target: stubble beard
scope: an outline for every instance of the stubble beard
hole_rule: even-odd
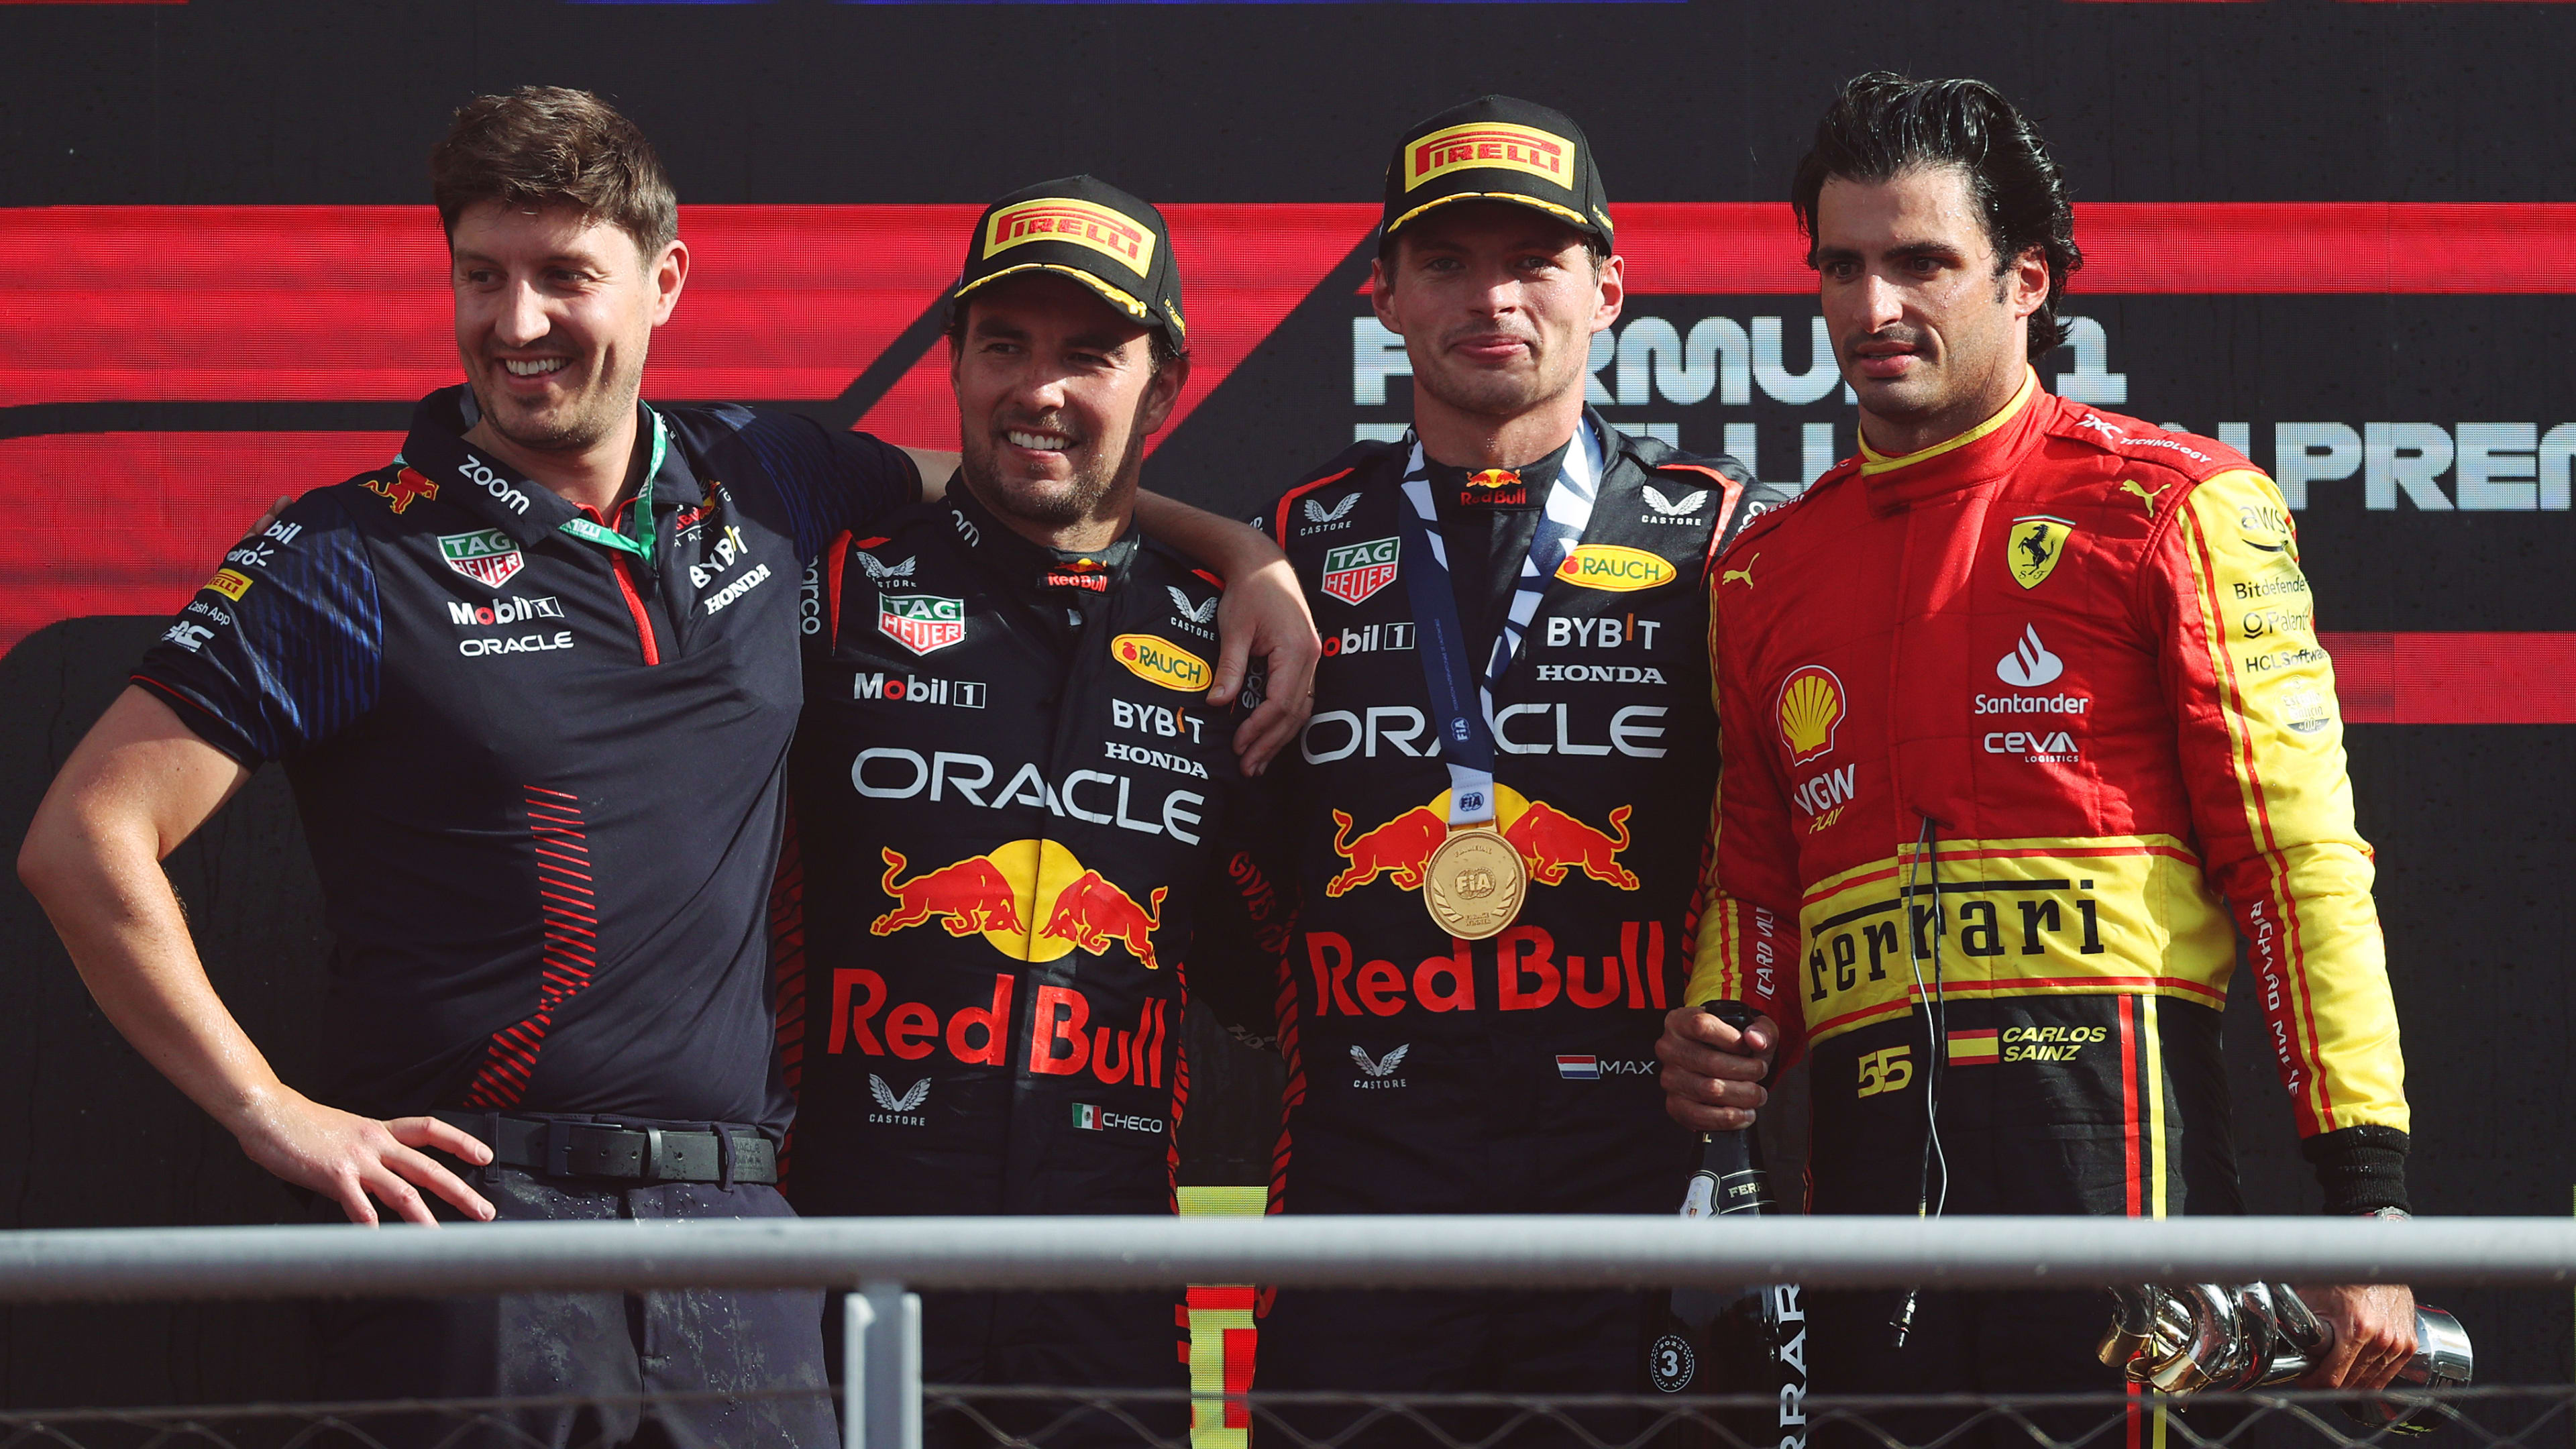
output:
[[[576,454],[598,446],[615,431],[621,420],[638,406],[642,366],[629,368],[552,408],[533,413],[512,401],[496,408],[478,393],[476,403],[483,418],[500,437],[519,448],[542,454]]]
[[[1570,377],[1550,377],[1544,359],[1538,367],[1524,373],[1441,366],[1416,370],[1415,384],[1446,407],[1469,415],[1506,420],[1527,414],[1559,398],[1567,389],[1580,386],[1580,372]]]
[[[1064,483],[1013,484],[1000,481],[995,464],[998,447],[990,434],[980,435],[977,445],[961,447],[961,464],[980,501],[993,511],[1053,530],[1072,527],[1094,518],[1105,501],[1139,461],[1144,438],[1133,428],[1115,463],[1098,456]]]

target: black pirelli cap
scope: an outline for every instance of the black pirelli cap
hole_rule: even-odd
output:
[[[1085,284],[1139,325],[1162,329],[1176,350],[1186,335],[1179,276],[1164,218],[1154,206],[1096,178],[1080,175],[1046,182],[1014,192],[989,206],[978,220],[952,300],[961,301],[981,287],[1008,277],[1036,271],[1054,272]]]
[[[1410,128],[1387,168],[1382,228],[1387,237],[1438,206],[1458,201],[1489,200],[1522,205],[1543,211],[1610,246],[1613,230],[1606,197],[1585,135],[1571,118],[1554,109],[1511,97],[1488,95],[1441,112]]]

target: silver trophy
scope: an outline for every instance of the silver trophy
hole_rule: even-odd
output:
[[[2219,1284],[2145,1285],[2112,1289],[2116,1310],[2098,1351],[2101,1362],[2162,1394],[2186,1395],[2206,1390],[2239,1391],[2295,1381],[2331,1352],[2333,1327],[2319,1319],[2288,1284],[2258,1282],[2232,1286]],[[2366,1425],[2406,1433],[2428,1433],[2438,1422],[2421,1396],[2404,1390],[2432,1391],[2468,1385],[2473,1373],[2473,1347],[2466,1332],[2451,1313],[2418,1304],[2416,1308],[2416,1352],[2392,1383],[2393,1398],[2345,1405],[2348,1413]]]

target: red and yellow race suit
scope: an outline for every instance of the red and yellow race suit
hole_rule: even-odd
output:
[[[2367,846],[2356,834],[2331,665],[2319,646],[2291,519],[2275,484],[2229,448],[2044,394],[2033,375],[2002,413],[1956,439],[1902,458],[1868,452],[1826,473],[1801,500],[1750,525],[1714,570],[1713,649],[1726,757],[1710,889],[1695,952],[1692,998],[1756,1002],[1813,1058],[1815,1210],[1915,1211],[1928,1090],[1935,1092],[1950,1211],[2150,1214],[2239,1211],[2218,1032],[2242,933],[2265,1032],[2333,1211],[2401,1203],[2407,1103]]]

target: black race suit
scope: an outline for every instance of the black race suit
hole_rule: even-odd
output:
[[[134,675],[210,745],[248,767],[280,759],[293,787],[333,935],[321,1101],[378,1118],[430,1113],[618,1122],[783,1138],[792,1106],[780,1079],[765,911],[782,824],[787,752],[799,705],[797,578],[828,537],[917,501],[919,484],[904,454],[871,438],[740,407],[645,409],[641,421],[654,461],[644,493],[604,521],[469,447],[463,388],[425,398],[393,464],[308,494],[229,554]],[[508,1295],[333,1307],[323,1339],[325,1397],[592,1393],[823,1386],[816,1292]],[[778,1189],[755,1182],[648,1185],[498,1166],[461,1170],[506,1218],[785,1217]],[[814,1398],[679,1407],[680,1433],[732,1444],[831,1443],[831,1411]],[[631,1402],[591,1422],[569,1409],[513,1419],[534,1442],[623,1440],[638,1429]],[[456,1424],[369,1425],[379,1439],[440,1441]]]
[[[800,1110],[790,1178],[793,1200],[810,1215],[1171,1213],[1173,1140],[1188,1088],[1181,1044],[1194,938],[1249,928],[1249,909],[1282,914],[1244,838],[1243,789],[1230,742],[1237,720],[1204,704],[1216,650],[1217,581],[1133,530],[1105,551],[1072,555],[1027,542],[980,505],[960,478],[944,503],[911,510],[879,536],[839,541],[818,567],[795,776],[803,922]],[[923,1369],[928,1382],[1186,1388],[1173,1292],[1115,1294],[926,1294]],[[1105,1419],[1054,1429],[1048,1445],[1133,1438]],[[1272,984],[1238,946],[1224,953],[1265,1016]],[[1185,1406],[1175,1402],[1130,1409],[1169,1437],[1186,1432]],[[1041,1405],[1031,1430],[1064,1412]],[[1005,1422],[1008,1404],[978,1407]]]
[[[1736,465],[1618,434],[1592,416],[1607,465],[1574,571],[1550,580],[1493,700],[1500,827],[1521,852],[1532,882],[1516,923],[1485,943],[1455,942],[1428,918],[1419,890],[1425,855],[1444,832],[1448,786],[1396,547],[1409,443],[1357,445],[1284,494],[1262,520],[1297,566],[1324,641],[1313,715],[1285,783],[1300,916],[1283,965],[1281,1043],[1290,1066],[1272,1207],[1288,1213],[1674,1213],[1692,1166],[1693,1143],[1664,1113],[1652,1047],[1684,980],[1715,779],[1704,574],[1718,537],[1777,498]],[[1510,1292],[1379,1294],[1283,1290],[1261,1324],[1257,1385],[1266,1389],[1597,1392],[1643,1390],[1644,1295]],[[1492,513],[1543,506],[1545,483],[1508,502],[1463,504],[1455,471],[1435,470],[1434,490],[1464,627],[1482,655],[1532,532]]]

